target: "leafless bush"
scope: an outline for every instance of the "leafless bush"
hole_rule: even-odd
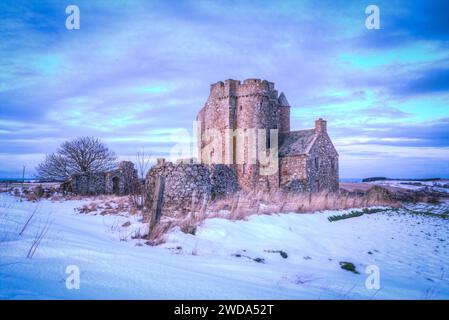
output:
[[[142,148],[142,151],[138,151],[136,155],[137,172],[137,176],[135,175],[135,171],[124,172],[125,189],[128,191],[132,204],[136,209],[141,210],[145,209],[146,198],[148,195],[146,188],[145,180],[145,176],[150,164],[150,155],[146,153],[144,148]]]

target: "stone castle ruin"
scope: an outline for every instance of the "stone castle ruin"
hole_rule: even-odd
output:
[[[260,190],[264,191],[279,190],[301,192],[338,191],[338,154],[328,134],[326,121],[321,118],[315,121],[315,128],[306,130],[290,131],[290,105],[282,92],[279,96],[273,82],[257,79],[249,79],[244,81],[228,80],[212,84],[209,97],[197,116],[198,132],[198,159],[181,160],[176,163],[167,162],[163,159],[159,159],[157,164],[149,170],[146,180],[147,190],[154,193],[156,178],[163,175],[165,183],[164,203],[185,203],[195,197],[213,197],[229,194],[239,190]]]
[[[290,105],[282,92],[279,96],[273,82],[257,79],[247,79],[242,83],[236,80],[228,80],[211,85],[210,95],[205,105],[198,114],[200,157],[202,163],[226,163],[234,167],[240,187],[247,190],[256,189],[270,190],[279,189],[317,192],[323,190],[338,190],[338,154],[327,133],[326,121],[318,119],[313,130],[290,131]]]

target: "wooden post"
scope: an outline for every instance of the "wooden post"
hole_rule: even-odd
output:
[[[149,223],[149,234],[150,236],[155,226],[160,220],[161,214],[162,216],[163,198],[164,191],[165,185],[165,179],[163,176],[159,176],[156,178],[155,187],[155,191],[153,195],[153,198],[151,212],[151,219]]]
[[[23,188],[25,177],[24,179],[25,175],[25,171],[26,167],[27,166],[23,165],[22,178],[22,186]]]

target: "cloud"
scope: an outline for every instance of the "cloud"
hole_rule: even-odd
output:
[[[439,69],[441,68],[432,68],[425,70],[420,70],[420,72],[417,72],[414,78],[409,79],[403,83],[399,83],[394,87],[393,91],[398,94],[405,95],[414,95],[438,93],[446,92],[449,93],[449,68]]]
[[[190,129],[197,113],[207,99],[210,84],[223,79],[263,78],[275,82],[278,89],[285,92],[292,106],[292,128],[310,128],[315,118],[322,116],[329,120],[329,130],[337,141],[350,137],[376,154],[378,145],[397,147],[447,147],[445,121],[438,120],[449,116],[444,108],[447,90],[448,58],[446,4],[380,1],[382,30],[367,30],[364,25],[364,4],[359,2],[305,1],[133,1],[131,6],[121,1],[77,1],[81,11],[81,30],[67,31],[64,25],[66,4],[59,1],[6,1],[0,2],[0,18],[2,22],[0,50],[0,152],[10,163],[2,163],[1,174],[8,175],[20,161],[25,161],[31,169],[45,153],[52,152],[61,141],[83,134],[97,136],[104,140],[122,157],[129,157],[143,146],[159,156],[166,154],[174,142],[170,140],[170,133],[177,128]]]

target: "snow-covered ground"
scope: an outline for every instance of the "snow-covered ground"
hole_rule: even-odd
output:
[[[158,246],[148,246],[141,240],[132,239],[133,235],[145,227],[136,216],[79,214],[73,209],[89,202],[84,200],[57,202],[43,200],[38,203],[22,202],[10,195],[0,193],[0,299],[73,299],[77,298],[136,299],[430,299],[449,299],[449,220],[425,214],[429,209],[435,213],[448,215],[449,204],[430,207],[426,205],[409,207],[418,214],[406,210],[375,213],[333,222],[328,221],[329,216],[345,212],[327,212],[311,214],[254,215],[246,221],[233,221],[217,218],[205,220],[194,235],[175,230],[170,233],[165,244]],[[80,268],[80,289],[67,290],[66,285],[66,268],[69,264]],[[365,269],[374,265],[380,269],[380,289],[367,289]],[[35,238],[47,225],[49,229],[32,258],[25,258]],[[342,261],[352,262],[359,274],[344,270],[339,266]],[[22,228],[37,205],[36,214],[20,236]],[[121,226],[128,221],[132,222],[129,227]]]
[[[442,180],[426,181],[420,181],[398,180],[381,180],[377,181],[369,182],[371,184],[383,186],[387,186],[399,188],[403,189],[414,190],[418,191],[421,190],[436,191],[434,192],[449,193],[449,180],[443,179]]]

